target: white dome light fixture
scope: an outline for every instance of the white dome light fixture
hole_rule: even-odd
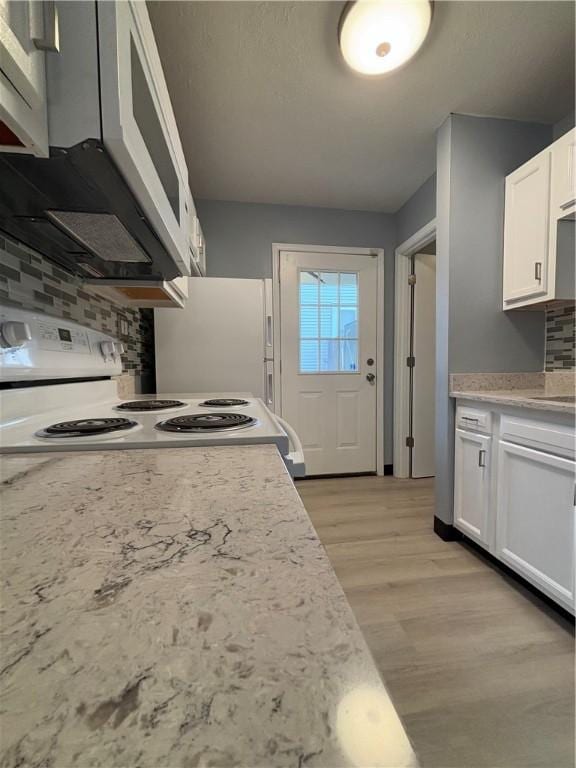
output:
[[[432,8],[430,0],[357,0],[346,5],[340,22],[339,31],[340,47],[346,63],[354,70],[366,75],[381,75],[400,67],[416,54],[428,34],[432,15]]]

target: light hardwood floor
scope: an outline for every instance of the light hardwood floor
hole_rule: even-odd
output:
[[[391,478],[359,477],[300,481],[296,486],[324,545],[424,768],[529,768],[574,768],[574,637],[570,624],[534,596],[503,574],[470,548],[458,542],[444,542],[433,533],[433,483],[429,480],[398,480]]]

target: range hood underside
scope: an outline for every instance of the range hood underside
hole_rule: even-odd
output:
[[[51,148],[49,159],[40,159],[21,154],[0,154],[0,229],[10,237],[24,243],[63,268],[81,277],[127,280],[170,280],[181,273],[149,225],[132,194],[100,141],[91,139],[66,150]],[[114,251],[110,246],[112,233],[125,248],[118,248],[118,256],[124,261],[113,261]],[[102,248],[102,258],[97,252],[99,241],[108,245]],[[96,214],[88,217],[70,214],[87,214]],[[74,222],[77,222],[78,231],[74,232]]]

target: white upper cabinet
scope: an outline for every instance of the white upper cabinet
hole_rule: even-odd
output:
[[[188,186],[188,172],[159,56],[145,3],[131,0],[124,2],[101,2],[98,6],[102,116],[102,136],[105,145],[148,216],[156,232],[180,268],[183,275],[191,274],[188,258],[189,219]]]
[[[551,152],[546,150],[518,169],[506,178],[505,200],[504,257],[504,306],[522,303],[546,295],[547,285],[549,234],[549,212]]]
[[[57,47],[58,37],[57,19],[54,2],[39,3],[32,0],[0,0],[0,151],[29,153],[42,157],[48,156],[48,123],[46,93],[45,61],[46,51]]]
[[[565,217],[576,212],[576,129],[572,129],[565,134],[552,145],[552,159],[551,216],[556,219]]]
[[[574,214],[576,210],[575,173],[576,158],[575,143],[576,130],[573,129],[508,176],[505,187],[505,207],[503,277],[503,309],[511,309],[560,300],[574,299]]]

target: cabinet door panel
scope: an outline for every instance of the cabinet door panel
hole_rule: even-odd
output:
[[[42,4],[24,0],[0,0],[0,119],[20,141],[20,145],[12,145],[5,147],[11,151],[28,151],[40,156],[48,156],[47,114],[45,76],[45,53],[37,49],[33,41],[33,37],[42,34],[43,27],[42,16]]]
[[[506,182],[504,248],[504,305],[509,306],[527,299],[534,299],[546,295],[548,278],[549,214],[550,198],[550,151],[545,151],[508,176]]]
[[[455,482],[454,505],[454,523],[457,528],[483,546],[489,547],[490,458],[491,438],[462,430],[457,429],[455,443]]]
[[[574,128],[552,144],[552,166],[551,185],[552,217],[561,218],[574,211],[576,207],[576,128]]]
[[[499,558],[550,596],[569,608],[574,606],[574,462],[525,447],[500,441],[499,448],[496,550]]]

